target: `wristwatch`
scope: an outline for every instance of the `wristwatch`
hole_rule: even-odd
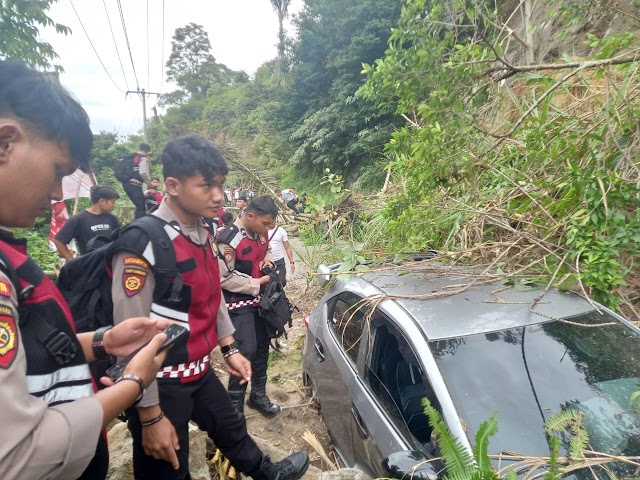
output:
[[[104,334],[109,330],[113,328],[113,326],[107,326],[99,328],[95,332],[92,341],[92,349],[94,356],[97,360],[106,359],[110,357],[106,350],[104,346]]]
[[[227,345],[221,347],[221,352],[223,355],[223,356],[233,350],[237,350],[238,348],[237,342],[235,341],[233,341],[233,342]]]

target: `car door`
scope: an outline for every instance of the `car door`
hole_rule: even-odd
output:
[[[352,397],[351,392],[358,381],[356,364],[360,348],[364,322],[364,314],[360,309],[362,297],[350,292],[343,292],[327,302],[326,317],[322,322],[317,334],[314,347],[316,351],[314,370],[314,381],[323,418],[334,443],[336,450],[346,465],[353,466],[355,461],[353,452],[351,422]]]
[[[384,477],[388,475],[383,468],[383,460],[391,454],[405,450],[421,450],[426,457],[431,456],[428,447],[431,431],[421,403],[424,397],[435,398],[429,387],[422,368],[407,338],[397,324],[392,321],[378,308],[371,317],[365,328],[364,344],[361,350],[362,360],[360,364],[360,381],[352,390],[352,434],[355,463],[374,477]]]

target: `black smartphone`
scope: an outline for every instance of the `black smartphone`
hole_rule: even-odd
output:
[[[115,364],[106,370],[106,375],[114,381],[116,381],[121,377],[124,372],[125,368],[133,357],[142,349],[150,343],[147,342],[126,356],[122,358]],[[162,344],[158,351],[161,352],[169,348],[183,335],[188,331],[188,329],[177,324],[172,324],[163,331],[167,335],[167,339]]]

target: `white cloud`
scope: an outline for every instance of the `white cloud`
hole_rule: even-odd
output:
[[[163,44],[165,63],[171,51],[171,38],[176,29],[192,22],[202,25],[207,32],[212,45],[212,53],[217,61],[235,70],[243,70],[252,75],[262,63],[276,57],[278,20],[269,0],[164,0],[164,38],[162,34],[162,0],[121,0],[131,51],[139,86],[148,91],[167,93],[175,88],[163,79]],[[126,44],[116,0],[65,0],[59,0],[48,13],[54,20],[71,28],[74,34],[67,36],[57,34],[52,28],[42,31],[42,38],[52,44],[60,59],[56,62],[64,67],[65,73],[61,75],[61,81],[81,102],[89,114],[94,132],[105,130],[127,135],[142,128],[142,107],[138,97],[130,95],[125,99],[124,91],[137,89],[132,64]],[[107,76],[91,46],[72,8],[72,1],[90,38],[113,81]],[[105,3],[107,9],[123,68],[121,68],[105,11]],[[290,14],[301,10],[303,0],[292,0]],[[147,103],[147,116],[153,115],[149,108],[156,104],[154,96]],[[147,3],[149,7],[148,24],[148,51],[147,46]]]

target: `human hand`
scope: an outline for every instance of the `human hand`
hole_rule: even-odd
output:
[[[263,275],[259,280],[261,286],[265,285],[270,282],[271,277],[268,275]]]
[[[290,265],[291,273],[295,273],[296,269],[296,267],[294,262],[290,262]]]
[[[240,384],[247,383],[251,378],[252,373],[251,368],[251,362],[247,359],[240,353],[236,353],[227,357],[224,359],[226,364],[228,373],[231,375],[241,378]]]
[[[174,426],[166,416],[154,424],[146,427],[142,427],[142,442],[143,448],[146,454],[158,460],[164,460],[172,464],[176,471],[179,467],[179,463],[176,451],[180,449],[178,438]]]
[[[155,320],[145,317],[133,317],[122,322],[105,332],[103,340],[105,349],[108,354],[114,356],[125,356],[141,346],[160,332],[169,326],[172,322],[165,320]]]
[[[123,374],[130,373],[139,376],[147,388],[155,379],[157,373],[165,359],[167,354],[167,350],[158,353],[158,350],[167,338],[166,333],[160,333],[150,340],[149,344],[140,350],[129,362],[125,368]],[[107,386],[111,386],[116,383],[110,378],[105,376],[100,379],[101,383]]]
[[[263,260],[259,263],[259,267],[261,271],[265,266],[268,266],[273,269],[274,267],[274,266],[273,262],[267,260]]]

